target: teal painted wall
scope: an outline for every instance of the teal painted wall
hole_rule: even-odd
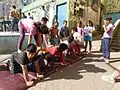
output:
[[[69,0],[56,0],[56,5],[61,5],[59,4],[67,3],[67,13],[66,18],[67,16],[67,22],[69,19]]]
[[[115,12],[117,13],[110,13],[104,14],[104,16],[103,21],[104,19],[104,18],[108,17],[112,17],[112,21],[110,22],[115,23],[117,19],[120,19],[120,12]]]

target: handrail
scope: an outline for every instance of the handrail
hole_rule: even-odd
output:
[[[113,32],[111,40],[111,44],[114,38],[112,37],[114,37],[116,32],[119,27],[120,23],[120,19],[118,19],[114,24]]]

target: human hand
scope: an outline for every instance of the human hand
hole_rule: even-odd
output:
[[[47,47],[53,47],[53,45],[47,45]]]
[[[37,75],[38,80],[39,80],[44,78],[44,75]]]
[[[33,81],[29,81],[27,82],[26,83],[27,86],[31,86],[35,83]]]

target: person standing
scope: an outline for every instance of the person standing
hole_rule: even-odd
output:
[[[103,58],[106,63],[109,63],[110,55],[110,43],[112,36],[113,28],[114,26],[109,22],[113,19],[110,17],[109,17],[105,19],[104,22],[103,29],[104,27],[104,33],[102,39],[103,53]]]
[[[58,45],[59,45],[59,40],[58,31],[59,31],[58,27],[59,23],[57,22],[56,22],[52,25],[54,26],[50,29],[49,33],[50,37],[50,41],[49,39],[51,45],[55,45],[53,46]]]
[[[15,25],[19,24],[18,23],[19,14],[16,9],[16,7],[17,6],[13,5],[11,10],[10,13],[11,25],[11,30],[12,32],[15,31]],[[18,29],[18,28],[17,27],[17,29]]]
[[[82,21],[79,21],[77,24],[77,31],[81,36],[81,44],[84,48],[84,31]]]
[[[67,21],[65,20],[64,19],[63,26],[60,31],[60,37],[61,41],[67,40],[67,38],[70,34],[70,31],[68,27],[67,26]]]
[[[84,34],[85,48],[85,52],[86,52],[88,44],[89,41],[89,49],[88,53],[91,53],[92,43],[92,33],[95,29],[93,25],[93,23],[90,19],[89,21],[88,19],[86,27],[84,29]]]

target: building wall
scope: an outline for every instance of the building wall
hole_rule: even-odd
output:
[[[91,5],[92,1],[91,3],[89,2],[93,0],[90,0],[88,3],[87,0],[86,1],[84,4],[81,4],[79,1],[79,7],[83,9],[83,11],[79,11],[79,12],[76,16],[74,13],[74,6],[75,0],[70,0],[70,8],[69,6],[70,10],[70,15],[69,22],[71,27],[74,26],[76,26],[76,22],[80,20],[82,20],[83,24],[85,25],[87,20],[89,19],[89,20],[93,21],[94,25],[96,26],[100,25],[100,7],[97,7],[97,11],[96,11],[92,9],[90,3]],[[83,15],[78,15],[82,13],[83,13]]]
[[[104,3],[103,1],[105,8],[105,13],[109,13],[120,12],[120,0],[104,0]]]

